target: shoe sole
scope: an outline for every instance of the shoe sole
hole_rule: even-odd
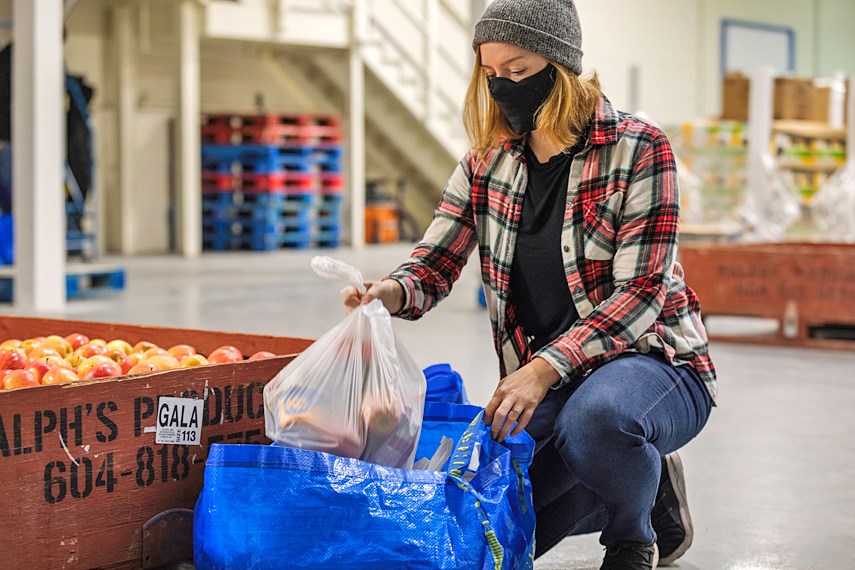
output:
[[[665,456],[665,461],[668,471],[669,477],[678,499],[680,506],[679,513],[681,522],[685,530],[685,537],[682,543],[668,556],[659,560],[659,566],[667,566],[679,559],[691,546],[693,539],[693,526],[688,506],[682,461],[677,453],[673,453]]]

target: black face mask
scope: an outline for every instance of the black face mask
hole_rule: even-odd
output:
[[[535,115],[548,97],[555,83],[555,71],[552,65],[548,64],[544,69],[534,75],[517,82],[510,79],[494,77],[489,79],[489,91],[513,130],[518,134],[525,134],[535,129]]]

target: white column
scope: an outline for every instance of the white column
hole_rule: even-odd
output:
[[[758,212],[761,216],[757,223],[766,223],[765,214],[768,202],[771,198],[769,184],[763,160],[765,155],[769,154],[772,134],[774,81],[774,70],[767,67],[760,67],[752,75],[749,105],[749,139],[746,202],[753,212]]]
[[[847,94],[848,115],[847,140],[847,164],[851,172],[855,172],[855,74],[849,78]]]
[[[366,165],[365,160],[366,149],[365,134],[365,73],[362,52],[362,40],[368,23],[365,2],[354,2],[351,14],[351,44],[349,54],[348,132],[348,159],[351,193],[351,244],[356,249],[363,249],[365,244]]]
[[[202,208],[201,204],[200,125],[200,50],[199,9],[196,0],[181,0],[178,5],[179,43],[177,128],[176,162],[178,198],[177,211],[179,249],[184,257],[192,258],[200,256],[202,247],[201,224]]]
[[[438,52],[438,40],[439,0],[425,0],[424,26],[425,42],[425,83],[425,114],[424,118],[425,126],[429,125],[437,115],[437,96],[436,92],[438,80],[436,75]]]
[[[134,253],[134,228],[137,222],[133,209],[133,194],[137,173],[135,167],[135,156],[136,134],[135,121],[137,110],[136,37],[132,7],[127,4],[121,4],[114,7],[113,20],[116,53],[114,74],[117,79],[116,88],[118,148],[118,190],[103,188],[104,193],[110,193],[102,202],[99,214],[105,218],[108,248],[129,255]]]
[[[64,309],[66,293],[65,278],[65,200],[63,187],[65,154],[64,80],[62,36],[63,16],[63,0],[15,0],[13,7],[14,31],[12,114],[13,190],[15,225],[15,256],[16,274],[14,296],[16,305],[34,313],[60,312]]]

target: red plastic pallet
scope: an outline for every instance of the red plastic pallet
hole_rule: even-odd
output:
[[[292,145],[306,145],[339,143],[341,139],[341,134],[337,127],[274,125],[275,126],[233,128],[225,126],[202,126],[201,137],[204,144],[236,145],[247,144],[268,144],[281,146]]]
[[[240,175],[233,175],[228,173],[208,172],[203,172],[202,177],[203,192],[239,191],[250,194],[257,193],[309,193],[318,187],[317,178],[309,174],[297,173],[289,173],[259,174],[247,173]]]
[[[340,127],[340,120],[338,116],[307,114],[256,114],[252,115],[236,114],[211,114],[203,116],[202,124],[206,126],[224,126],[236,129],[243,127],[262,127],[282,125],[303,126]]]

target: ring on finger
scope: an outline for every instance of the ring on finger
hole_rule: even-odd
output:
[[[512,413],[516,415],[516,416],[520,416],[522,414],[522,410],[521,410],[517,408],[512,408],[509,413],[509,414]]]

